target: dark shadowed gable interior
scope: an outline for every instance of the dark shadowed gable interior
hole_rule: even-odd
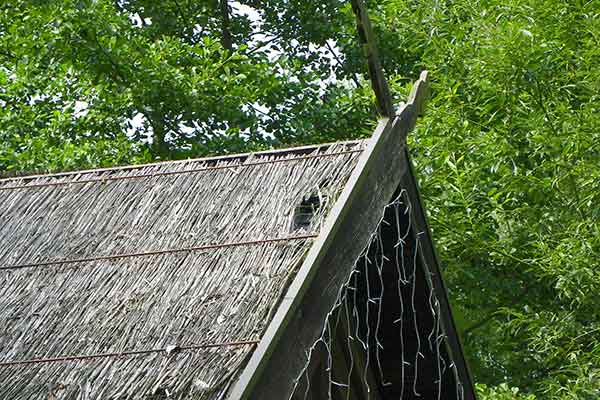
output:
[[[397,399],[474,399],[473,389],[453,322],[404,140],[420,112],[427,85],[425,73],[396,116],[382,119],[370,140],[216,158],[0,180],[0,399]]]

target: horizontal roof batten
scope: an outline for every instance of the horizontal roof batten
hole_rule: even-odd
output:
[[[75,184],[102,183],[113,181],[118,181],[131,180],[155,177],[179,175],[197,173],[207,171],[230,169],[263,165],[268,164],[273,164],[307,160],[359,153],[364,150],[353,150],[331,153],[297,157],[285,159],[280,159],[264,161],[251,162],[242,164],[230,165],[224,165],[205,167],[179,171],[169,171],[126,176],[122,176],[95,178],[73,181],[50,182],[44,183],[13,186],[0,187],[0,191],[37,188],[46,187],[67,186]]]
[[[237,247],[265,244],[279,243],[312,239],[316,238],[319,235],[312,234],[310,235],[303,235],[280,238],[276,238],[248,241],[244,241],[227,243],[196,246],[181,248],[160,250],[121,254],[81,258],[77,259],[69,259],[55,260],[33,263],[26,263],[0,267],[0,271],[14,270],[43,267],[55,265],[60,265],[81,263],[99,261],[113,260],[136,257],[152,256],[156,255],[180,253]]]
[[[195,345],[181,346],[175,346],[163,348],[117,352],[67,356],[61,356],[50,358],[43,358],[35,359],[0,362],[0,367],[22,366],[26,365],[50,363],[74,361],[81,361],[108,358],[118,358],[126,356],[131,356],[146,355],[158,353],[164,353],[167,355],[178,353],[182,351],[192,351],[212,348],[235,347],[256,345],[259,341],[257,340],[243,340],[220,343],[211,343]]]
[[[63,172],[43,174],[27,175],[0,178],[0,185],[14,181],[29,180],[44,178],[61,178],[86,174],[110,172],[121,172],[135,170],[150,167],[159,167],[167,165],[178,165],[197,162],[220,162],[238,160],[244,160],[252,156],[268,157],[269,156],[279,156],[291,154],[306,154],[316,150],[325,150],[335,145],[344,145],[353,146],[358,145],[363,142],[367,142],[369,139],[355,140],[303,146],[262,151],[200,158],[192,158],[183,160],[167,161],[163,161],[141,164],[102,168],[96,168]]]

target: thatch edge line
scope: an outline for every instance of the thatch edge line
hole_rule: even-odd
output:
[[[362,153],[363,149],[351,150],[332,153],[318,154],[306,156],[261,161],[230,165],[221,165],[196,168],[188,170],[172,171],[121,176],[96,178],[87,179],[76,181],[70,181],[52,182],[24,185],[0,187],[0,191],[5,191],[21,189],[27,189],[47,187],[67,186],[75,184],[104,183],[118,181],[128,181],[138,179],[180,175],[227,169],[245,168],[269,164],[277,164],[289,162],[312,160],[312,159],[325,158],[351,154],[358,153]]]
[[[311,145],[261,151],[209,157],[192,158],[183,160],[167,161],[163,161],[132,165],[101,168],[95,168],[54,173],[25,175],[4,178],[0,178],[0,184],[22,180],[30,180],[42,178],[58,178],[93,173],[129,171],[150,167],[158,167],[166,165],[177,165],[196,162],[214,162],[238,160],[243,160],[253,156],[267,157],[270,156],[278,156],[297,153],[304,154],[317,150],[325,150],[337,144],[351,145],[358,145],[370,139],[357,139],[359,140],[333,142],[316,145]]]

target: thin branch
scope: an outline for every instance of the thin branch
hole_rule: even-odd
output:
[[[345,70],[343,63],[334,50],[331,46],[328,41],[325,41],[325,43],[330,52],[333,56],[342,70]],[[351,78],[354,82],[355,83],[357,88],[361,88],[360,82],[358,80],[354,74],[350,74]]]
[[[273,120],[273,117],[269,114],[259,109],[253,105],[251,104],[249,104],[249,108],[250,107],[255,111],[267,117],[272,120]]]
[[[274,35],[273,37],[269,39],[258,44],[257,47],[254,48],[246,53],[246,55],[250,55],[262,49],[270,44],[276,40],[282,38],[278,35]]]
[[[193,24],[191,20],[186,16],[177,0],[173,0],[178,13],[181,17],[184,23],[185,24],[190,26],[193,32]],[[184,34],[186,38],[190,39],[189,35],[185,33],[185,28],[184,30]]]
[[[481,320],[475,323],[463,331],[463,335],[466,337],[470,336],[474,331],[486,325],[494,319],[498,314],[500,307],[491,312],[487,315]],[[529,292],[530,288],[528,285],[524,285],[521,295],[516,296],[507,304],[501,305],[502,308],[512,307],[520,302],[523,298],[523,296]]]
[[[113,60],[111,56],[101,44],[98,39],[96,34],[94,31],[93,35],[94,41],[105,57],[113,67],[116,73],[122,80],[122,81],[127,82],[128,80],[124,73],[122,72],[121,67],[117,62]]]
[[[481,320],[467,328],[463,331],[463,335],[465,336],[469,336],[472,332],[484,326],[488,323],[490,322],[497,316],[498,310],[496,309]]]
[[[0,55],[3,55],[7,57],[12,59],[16,59],[17,57],[9,50],[0,50]]]
[[[263,35],[267,36],[272,34],[272,32],[268,31],[256,31],[249,33],[248,37],[249,36],[252,36]]]

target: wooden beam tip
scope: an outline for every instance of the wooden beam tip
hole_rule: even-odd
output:
[[[418,116],[422,115],[424,110],[424,104],[428,95],[429,90],[428,71],[425,70],[420,73],[419,79],[415,82],[407,100],[407,103],[413,105],[415,109]]]

